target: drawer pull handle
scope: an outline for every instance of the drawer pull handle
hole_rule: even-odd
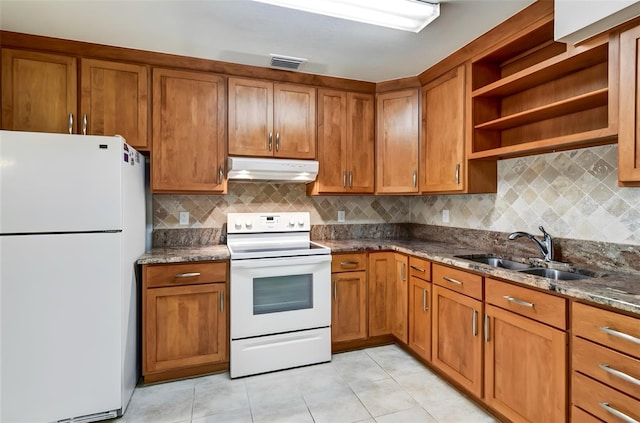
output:
[[[190,272],[188,273],[180,273],[175,275],[176,278],[186,278],[202,276],[200,272]]]
[[[346,170],[343,170],[342,180],[343,186],[344,187],[346,187],[347,182],[346,181],[347,176],[346,175]]]
[[[463,285],[463,282],[457,280],[446,276],[443,277],[444,280],[457,285]]]
[[[611,414],[629,423],[640,423],[639,421],[627,415],[612,407],[607,403],[603,402],[600,402],[599,405]]]
[[[625,373],[610,367],[608,364],[599,364],[599,367],[603,370],[613,375],[626,381],[634,384],[640,386],[640,380]]]
[[[414,265],[411,265],[410,267],[415,270],[420,272],[425,273],[425,269],[418,267]]]
[[[359,263],[359,261],[344,261],[339,264],[342,266],[357,266]]]
[[[520,305],[533,308],[534,307],[534,303],[527,302],[510,296],[506,295],[502,297],[510,302]]]
[[[615,336],[628,341],[633,342],[637,344],[640,344],[640,338],[635,337],[622,332],[617,331],[608,327],[600,327],[600,330],[610,335]]]

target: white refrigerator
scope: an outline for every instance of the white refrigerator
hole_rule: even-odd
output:
[[[36,423],[64,420],[88,422],[111,418],[124,413],[138,378],[137,342],[138,336],[135,260],[145,251],[145,159],[118,137],[90,136],[0,131],[0,421],[7,423]]]

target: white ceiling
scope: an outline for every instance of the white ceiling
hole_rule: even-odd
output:
[[[442,0],[440,17],[418,34],[301,12],[247,0],[65,0],[0,0],[0,28],[5,30],[210,59],[228,62],[268,67],[270,53],[309,59],[302,70],[311,73],[375,82],[417,75],[450,54],[535,1],[531,0]]]

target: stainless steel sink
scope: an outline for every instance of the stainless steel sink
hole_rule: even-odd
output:
[[[589,276],[577,273],[565,271],[549,268],[532,268],[530,269],[520,270],[520,273],[524,273],[548,278],[558,280],[577,280],[582,279],[589,278]]]
[[[539,260],[533,264],[527,263],[523,261],[510,260],[497,257],[490,254],[483,254],[479,255],[461,255],[456,257],[467,260],[488,265],[495,267],[548,278],[556,280],[574,280],[585,279],[592,276],[583,273],[574,272],[573,269],[560,270],[552,267],[541,267],[549,265],[557,267],[560,263],[551,262],[548,264]]]
[[[518,271],[526,269],[530,269],[535,267],[529,264],[496,257],[488,256],[458,256],[458,258],[461,258],[479,263],[486,264],[494,267],[501,268]]]

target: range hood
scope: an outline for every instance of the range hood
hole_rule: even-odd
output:
[[[312,160],[298,160],[282,159],[262,158],[228,157],[228,180],[249,181],[290,182],[303,183],[308,183],[314,181],[318,172],[318,161]]]

